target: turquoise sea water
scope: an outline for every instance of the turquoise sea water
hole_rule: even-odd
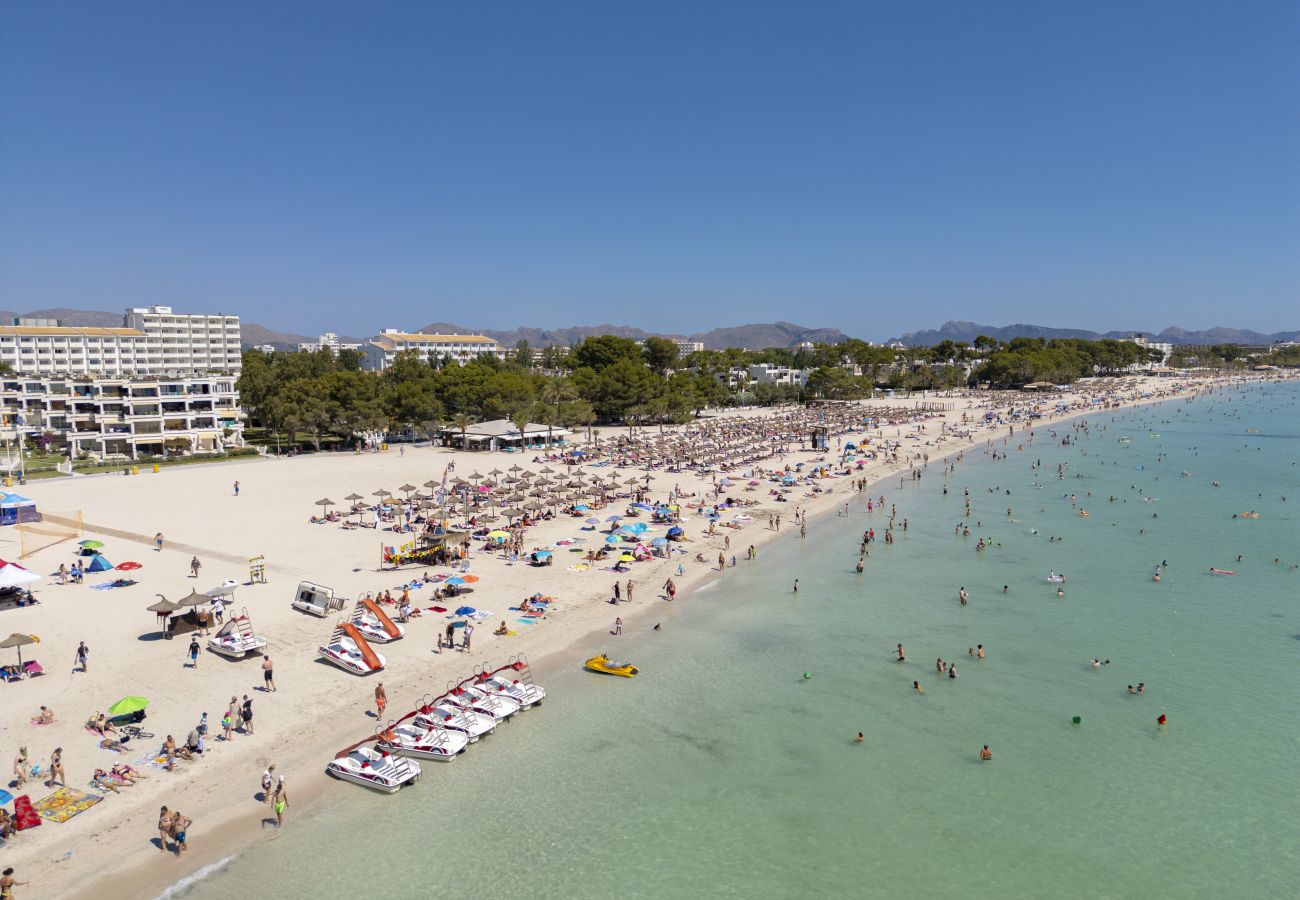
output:
[[[865,575],[853,573],[861,531],[885,528],[889,512],[868,513],[859,495],[848,519],[831,515],[704,591],[661,606],[663,627],[592,643],[638,662],[643,675],[631,681],[591,675],[574,667],[546,678],[550,698],[446,767],[427,762],[421,783],[390,798],[339,783],[323,813],[302,819],[183,894],[198,900],[254,889],[264,896],[671,897],[1290,897],[1296,894],[1300,779],[1294,757],[1300,728],[1300,573],[1288,569],[1300,557],[1300,388],[1289,385],[1225,391],[1206,399],[1088,417],[1089,435],[1070,426],[1038,427],[1032,444],[995,462],[977,444],[947,483],[934,462],[920,482],[878,487],[910,525],[893,546],[873,544]],[[954,536],[966,487],[973,503],[970,538]],[[1068,574],[1064,600],[1044,580],[1050,569]],[[935,672],[939,656],[959,665],[955,682]],[[966,656],[977,642],[988,648],[983,662]],[[1210,565],[1237,570],[1236,577],[1210,575]],[[1260,520],[1232,520],[1242,510],[1259,510]],[[1160,561],[1169,562],[1160,584],[1150,578]],[[1141,680],[1148,690],[1136,698],[1125,687]],[[977,754],[986,742],[996,756],[983,764]],[[892,658],[899,641],[907,648],[906,664]],[[965,609],[956,600],[963,584],[972,597]]]

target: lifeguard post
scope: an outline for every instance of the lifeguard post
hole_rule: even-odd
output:
[[[810,430],[810,437],[811,449],[815,451],[827,451],[829,447],[829,428],[825,426],[812,426]]]

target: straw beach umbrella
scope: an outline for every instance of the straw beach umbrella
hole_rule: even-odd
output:
[[[0,648],[13,648],[17,649],[18,655],[18,666],[22,666],[22,662],[21,647],[28,645],[39,643],[40,639],[37,635],[31,634],[12,633],[9,637],[0,642]]]
[[[329,507],[335,505],[334,501],[328,498],[323,498],[315,502],[315,505],[321,506],[322,508],[327,510]]]

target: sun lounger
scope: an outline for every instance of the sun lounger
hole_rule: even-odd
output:
[[[36,660],[29,660],[24,665],[24,669],[28,677],[36,676],[44,674],[44,670],[41,664]]]

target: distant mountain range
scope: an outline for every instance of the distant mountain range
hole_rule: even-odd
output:
[[[720,350],[735,347],[752,349],[791,348],[804,341],[838,343],[849,338],[843,331],[830,328],[811,328],[782,321],[777,323],[751,324],[691,334],[653,332],[633,327],[608,324],[547,329],[524,327],[509,330],[475,329],[443,322],[431,323],[418,330],[424,333],[477,333],[492,337],[505,347],[512,347],[521,340],[526,340],[534,348],[553,346],[572,346],[587,337],[608,334],[640,340],[653,336],[658,336],[702,342],[706,349]]]
[[[1300,339],[1300,331],[1289,331],[1266,334],[1251,330],[1220,327],[1196,331],[1191,331],[1172,326],[1158,333],[1136,330],[1121,330],[1102,333],[1087,330],[1060,328],[1027,324],[1017,324],[1001,327],[962,321],[948,321],[937,330],[930,329],[906,333],[890,340],[909,346],[930,346],[946,339],[969,343],[981,334],[1005,342],[1017,337],[1097,340],[1105,338],[1119,339],[1139,335],[1155,340],[1176,344],[1199,345],[1230,343],[1255,345]]]
[[[608,324],[547,329],[522,326],[511,330],[479,329],[442,322],[431,323],[418,330],[425,333],[472,333],[488,335],[505,347],[513,347],[519,340],[527,340],[532,347],[572,346],[589,336],[609,334],[641,340],[654,335],[702,342],[707,349],[719,350],[738,347],[754,350],[770,348],[792,348],[805,341],[836,344],[850,336],[835,328],[812,328],[784,321],[743,325],[689,334],[647,331],[636,327]],[[982,334],[1005,342],[1017,337],[1097,339],[1130,337],[1136,334],[1176,344],[1200,345],[1226,343],[1257,345],[1300,340],[1300,330],[1267,333],[1222,327],[1193,331],[1171,326],[1158,333],[1137,330],[1095,331],[1026,324],[995,326],[964,321],[948,321],[939,328],[909,332],[890,340],[909,346],[929,346],[945,339],[969,343]],[[18,318],[56,319],[68,326],[94,327],[121,327],[123,313],[65,308],[45,308],[22,313],[0,310],[0,324]],[[241,333],[243,346],[270,345],[280,350],[294,350],[299,343],[314,342],[317,337],[271,330],[257,323],[242,322]],[[363,339],[343,336],[339,339],[345,343],[360,343]]]

